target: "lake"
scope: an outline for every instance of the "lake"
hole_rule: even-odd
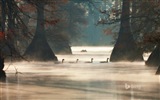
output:
[[[7,78],[2,82],[0,82],[0,100],[160,100],[160,86],[159,82],[160,77],[155,74],[157,68],[147,67],[144,64],[144,62],[123,62],[111,63],[113,62],[105,63],[100,63],[100,61],[106,61],[106,59],[110,57],[113,47],[84,47],[72,47],[73,55],[56,55],[59,60],[59,64],[55,64],[54,62],[23,62],[5,63],[5,66]],[[149,54],[144,54],[144,57],[146,60]],[[85,63],[91,60],[93,57],[93,63]],[[77,60],[75,59],[79,59],[78,63],[73,63]],[[60,63],[62,59],[64,59],[64,63]],[[85,52],[81,52],[82,50],[86,50]]]

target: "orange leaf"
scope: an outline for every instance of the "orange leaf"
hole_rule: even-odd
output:
[[[0,40],[4,39],[5,35],[4,32],[0,32]]]

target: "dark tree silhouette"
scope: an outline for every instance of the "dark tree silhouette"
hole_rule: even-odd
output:
[[[156,44],[156,47],[155,45],[154,49],[145,63],[147,66],[151,66],[158,67],[160,64],[159,59],[160,61],[160,34],[158,31],[157,33],[153,33],[149,35],[145,36],[144,42],[148,44],[153,43],[151,44]]]
[[[148,66],[156,66],[156,67],[160,65],[160,61],[159,63],[160,57],[160,46],[158,44],[151,54],[145,64]]]
[[[143,58],[140,51],[137,50],[136,45],[134,41],[133,37],[131,33],[130,21],[129,17],[130,13],[130,1],[128,0],[123,0],[122,10],[121,21],[120,29],[118,38],[115,45],[111,55],[110,61],[114,62],[117,61],[136,61],[143,60]]]
[[[4,59],[1,55],[0,57],[0,71],[2,71],[4,67]]]
[[[72,54],[71,48],[70,46],[74,44],[75,40],[77,42],[80,38],[82,36],[81,31],[82,33],[82,28],[85,28],[87,22],[86,15],[86,4],[82,2],[71,1],[67,3],[62,5],[55,10],[55,14],[52,14],[52,16],[49,12],[49,17],[53,19],[50,20],[53,20],[58,19],[60,21],[57,24],[48,28],[46,33],[47,33],[48,42],[49,42],[51,47],[55,54]],[[48,17],[47,19],[49,19]],[[63,17],[60,17],[61,16]]]
[[[51,49],[47,41],[45,34],[45,30],[44,26],[45,24],[44,9],[45,3],[40,0],[39,2],[38,0],[36,1],[37,15],[37,23],[36,32],[31,43],[28,48],[27,48],[25,53],[24,55],[28,58],[32,60],[42,61],[46,61],[51,60],[57,61],[57,58]]]
[[[153,28],[154,30],[151,32],[147,32],[150,33],[149,35],[145,36],[144,41],[144,42],[153,44],[156,45],[152,47],[153,49],[153,50],[151,54],[147,60],[146,63],[147,66],[153,66],[158,67],[160,64],[159,60],[160,62],[160,28],[159,30],[160,24],[160,11],[159,13],[160,9],[160,1],[158,0],[154,1],[152,0],[149,1],[145,3],[149,5],[149,6],[146,13],[147,13],[148,17],[147,15],[147,21],[151,22],[151,25],[150,23],[149,28]]]

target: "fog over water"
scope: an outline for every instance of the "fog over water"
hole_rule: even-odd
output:
[[[0,100],[160,100],[160,94],[159,90],[160,90],[159,76],[155,75],[156,69],[151,67],[146,67],[143,62],[125,62],[111,63],[113,62],[105,63],[100,63],[100,61],[106,61],[107,58],[109,58],[113,47],[72,47],[73,55],[57,55],[59,60],[59,64],[54,64],[54,62],[17,62],[13,63],[9,66],[10,63],[6,63],[5,66],[7,78],[4,82],[0,82]],[[93,63],[85,63],[86,61],[90,61],[93,57]],[[69,63],[77,61],[75,60],[79,58],[79,63]],[[144,54],[144,57],[146,60],[149,54]],[[61,60],[64,59],[64,63],[62,65]],[[81,50],[85,50],[88,52],[81,52]],[[16,73],[15,68],[18,72]]]

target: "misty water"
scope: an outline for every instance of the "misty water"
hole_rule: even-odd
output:
[[[125,62],[111,63],[113,62],[105,63],[100,63],[100,61],[105,61],[110,55],[113,47],[72,47],[73,55],[57,55],[59,60],[59,64],[54,64],[54,62],[25,62],[5,63],[5,66],[7,78],[2,82],[0,82],[0,100],[160,100],[160,94],[159,90],[160,90],[159,76],[155,75],[156,68],[150,67],[146,67],[143,62]],[[91,58],[93,58],[93,63],[85,63],[86,61],[90,61]],[[79,59],[79,63],[69,63],[77,61],[75,59]],[[145,54],[144,57],[146,60],[149,54]],[[87,52],[81,52],[81,50],[87,50]],[[64,59],[64,63],[62,65],[61,60]]]

